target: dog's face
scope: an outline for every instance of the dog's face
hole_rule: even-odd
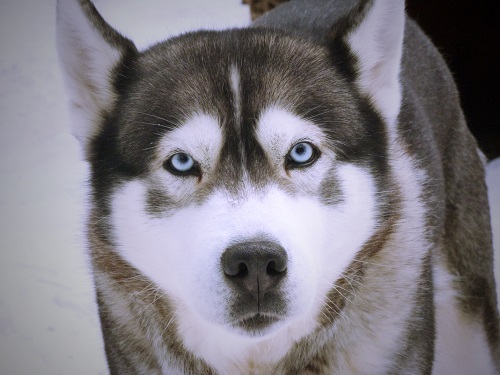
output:
[[[345,160],[345,152],[359,148],[360,160],[368,154],[359,143],[366,119],[342,76],[330,63],[328,52],[317,47],[304,46],[286,36],[276,39],[260,32],[234,32],[229,34],[197,34],[184,37],[146,53],[140,76],[146,78],[133,81],[109,126],[116,127],[117,151],[127,165],[142,172],[128,181],[117,184],[110,194],[112,233],[120,254],[161,287],[169,297],[193,310],[200,319],[251,335],[261,335],[290,320],[306,315],[311,318],[320,313],[326,294],[372,233],[376,219],[375,184],[369,169]]]
[[[337,280],[347,277],[363,247],[374,233],[383,216],[386,189],[386,132],[383,118],[368,99],[359,93],[355,73],[345,67],[344,59],[353,59],[349,52],[341,50],[335,52],[323,45],[281,32],[249,29],[187,34],[156,46],[140,54],[128,45],[119,46],[118,39],[108,43],[119,53],[119,64],[111,52],[108,74],[111,94],[106,107],[98,108],[103,101],[95,95],[86,102],[74,99],[75,111],[94,112],[85,145],[92,170],[94,212],[102,218],[104,235],[120,256],[158,286],[161,293],[186,314],[176,316],[179,326],[203,324],[248,337],[264,336],[298,321],[314,326],[326,313],[339,312],[331,293],[347,297],[350,292],[335,286]],[[80,121],[88,121],[88,114],[78,115]],[[91,17],[95,10],[84,8]]]

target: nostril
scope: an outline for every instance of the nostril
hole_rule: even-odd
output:
[[[266,268],[266,273],[270,276],[277,276],[286,271],[286,263],[272,260],[268,264]]]
[[[243,277],[248,274],[248,266],[243,262],[234,261],[229,257],[223,257],[222,260],[223,268],[224,272],[227,276],[234,277]]]
[[[247,266],[246,262],[239,259],[232,254],[224,254],[222,258],[222,264],[224,272],[227,276],[237,278],[242,278],[248,275],[249,271],[249,267]]]
[[[272,275],[277,273],[276,268],[276,263],[273,261],[269,262],[269,263],[266,268],[266,272],[268,275]]]
[[[240,263],[238,266],[238,272],[235,274],[230,276],[238,277],[242,278],[248,275],[249,271],[247,265],[244,263]]]

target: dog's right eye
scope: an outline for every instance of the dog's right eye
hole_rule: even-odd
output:
[[[180,152],[173,155],[168,159],[164,162],[163,166],[166,170],[175,175],[180,176],[200,176],[199,167],[195,160],[188,153]]]

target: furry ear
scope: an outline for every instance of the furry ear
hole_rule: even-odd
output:
[[[113,71],[126,55],[130,56],[137,53],[137,50],[132,42],[121,35],[106,23],[89,0],[57,0],[57,44],[60,61],[64,76],[71,109],[73,133],[80,142],[86,154],[90,137],[95,135],[103,114],[112,107],[115,97],[113,86]]]
[[[379,112],[390,126],[395,125],[401,104],[401,91],[399,78],[403,41],[405,18],[404,0],[362,0],[331,30],[331,39],[340,39],[347,45],[357,61],[357,84],[361,91],[370,97]]]

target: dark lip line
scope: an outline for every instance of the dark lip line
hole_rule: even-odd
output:
[[[256,312],[256,313],[247,314],[240,318],[234,321],[238,324],[246,322],[251,320],[257,317],[262,317],[267,318],[274,321],[277,321],[286,317],[284,316],[273,313],[260,312]]]

